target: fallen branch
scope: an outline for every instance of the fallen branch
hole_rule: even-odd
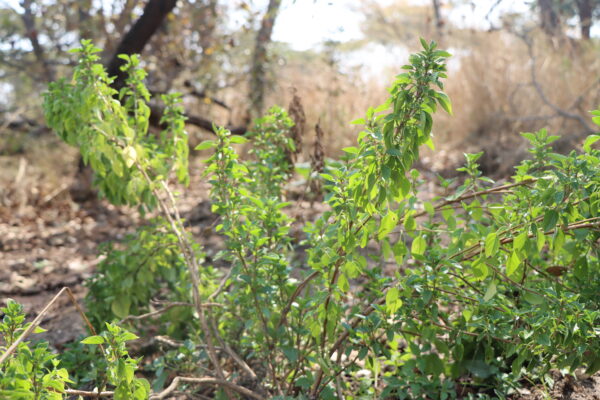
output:
[[[148,400],[161,400],[166,398],[175,390],[180,383],[209,384],[221,386],[228,388],[236,392],[253,399],[262,400],[265,398],[246,388],[225,380],[209,377],[196,378],[190,377],[175,377],[169,386],[161,392],[150,396]]]
[[[64,393],[70,396],[79,396],[96,398],[107,397],[113,397],[115,392],[111,391],[98,392],[92,391],[87,391],[79,390],[67,389]]]

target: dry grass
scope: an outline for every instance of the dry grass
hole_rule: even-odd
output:
[[[532,83],[531,65],[532,61],[525,42],[514,34],[505,31],[487,32],[462,31],[454,36],[446,36],[443,46],[456,53],[456,60],[449,72],[446,89],[454,104],[454,116],[450,117],[441,112],[436,115],[434,126],[436,153],[425,152],[425,164],[436,171],[449,173],[463,162],[462,152],[486,151],[482,162],[485,172],[492,175],[504,175],[512,171],[512,166],[527,155],[525,142],[518,133],[547,127],[550,132],[565,137],[558,145],[561,152],[578,144],[589,132],[577,119],[560,116],[544,99],[567,113],[580,116],[591,125],[588,111],[597,108],[600,103],[600,62],[598,43],[583,43],[566,40],[560,44],[552,43],[540,34],[531,34],[533,53],[535,57],[535,78],[542,91],[542,96]],[[319,122],[325,133],[324,149],[327,156],[336,158],[342,147],[353,145],[360,126],[349,125],[350,121],[363,115],[367,107],[381,104],[388,95],[380,83],[367,81],[359,74],[340,74],[336,67],[321,59],[290,61],[277,71],[276,83],[268,99],[268,104],[288,104],[292,94],[290,87],[296,88],[305,108],[308,129]],[[314,142],[314,131],[310,130],[307,144]],[[391,71],[388,80],[391,84],[396,71]]]
[[[487,155],[484,161],[485,172],[503,174],[510,171],[511,167],[525,155],[525,144],[519,133],[547,128],[550,132],[564,137],[558,147],[563,151],[577,144],[586,135],[590,133],[578,120],[561,116],[548,104],[544,103],[543,95],[552,104],[570,114],[579,115],[591,126],[588,111],[597,108],[600,103],[600,62],[597,45],[568,42],[555,46],[543,37],[534,37],[532,49],[535,59],[535,78],[543,94],[539,93],[533,84],[531,71],[532,61],[525,42],[514,35],[504,32],[474,35],[469,54],[461,58],[459,70],[451,71],[447,86],[447,92],[454,102],[455,117],[439,115],[437,121],[438,142],[444,150],[473,151],[485,150]]]
[[[322,143],[326,155],[330,157],[340,156],[342,147],[354,145],[361,126],[349,124],[353,120],[363,116],[368,107],[378,105],[385,101],[387,94],[384,87],[373,82],[366,82],[357,74],[351,73],[343,74],[338,72],[337,68],[324,60],[320,59],[309,63],[299,60],[290,62],[278,71],[276,84],[273,91],[268,99],[269,104],[279,104],[288,105],[292,95],[292,88],[296,89],[305,110],[307,131],[305,136],[306,150],[304,157],[306,161],[315,139],[315,132],[314,128],[318,122],[325,135]]]

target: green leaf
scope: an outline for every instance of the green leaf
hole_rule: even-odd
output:
[[[129,297],[123,295],[120,296],[111,303],[111,310],[117,317],[121,318],[125,318],[129,313],[131,301]]]
[[[431,218],[432,217],[433,217],[435,213],[435,210],[433,206],[430,202],[425,202],[424,204],[424,208]]]
[[[521,250],[524,246],[528,238],[528,233],[525,231],[520,234],[514,238],[513,243],[513,249],[516,251]]]
[[[485,263],[482,259],[478,259],[473,263],[472,268],[474,277],[479,280],[483,280],[486,279],[489,274],[489,269]]]
[[[491,257],[497,253],[499,248],[499,240],[496,232],[492,232],[487,235],[487,236],[485,240],[485,254],[487,258]]]
[[[467,370],[477,377],[481,379],[485,379],[492,375],[493,371],[491,367],[485,361],[481,360],[470,360],[465,363]]]
[[[344,273],[340,273],[338,279],[337,284],[339,288],[343,293],[347,293],[350,289],[350,286],[347,278],[345,274]]]
[[[230,137],[230,143],[237,144],[243,144],[248,142],[248,139],[242,136],[236,135],[234,135]]]
[[[299,354],[298,350],[293,347],[287,346],[283,346],[282,349],[283,352],[286,357],[290,362],[294,363],[298,360],[298,356]]]
[[[452,56],[452,54],[446,51],[442,50],[438,50],[434,52],[434,54],[436,57],[440,57],[447,58]]]
[[[449,98],[445,93],[441,92],[436,92],[436,98],[438,102],[442,107],[449,115],[453,115],[452,107],[451,102]]]
[[[378,234],[378,239],[381,240],[387,236],[397,225],[398,221],[398,217],[396,213],[390,211],[382,218]]]
[[[588,361],[588,367],[585,372],[589,375],[593,375],[597,372],[600,371],[600,356],[595,355],[592,359]]]
[[[208,140],[202,142],[195,147],[195,150],[201,151],[199,150],[204,150],[215,147],[216,143],[214,140]]]
[[[495,296],[497,292],[497,287],[495,282],[491,282],[488,286],[484,295],[483,300],[487,302]]]
[[[529,292],[524,292],[522,297],[528,302],[531,304],[535,305],[539,305],[544,303],[544,299],[543,296]]]
[[[543,220],[542,226],[545,232],[546,231],[547,232],[553,229],[556,225],[558,221],[559,216],[557,211],[553,210],[548,210],[545,214]]]
[[[128,332],[126,331],[121,334],[120,338],[122,341],[126,341],[137,340],[139,337],[133,333],[132,332]]]
[[[426,241],[424,236],[420,235],[416,237],[412,243],[411,249],[411,253],[415,256],[421,256],[425,253],[426,247]]]
[[[101,344],[105,343],[105,339],[101,336],[96,335],[94,336],[90,336],[86,338],[81,341],[82,344]]]
[[[546,235],[545,235],[543,230],[538,228],[536,240],[536,244],[538,252],[542,250],[545,244],[546,239]]]
[[[137,153],[134,147],[132,146],[128,146],[123,149],[123,157],[125,161],[126,166],[129,168],[137,161]]]
[[[43,333],[48,331],[40,326],[36,326],[33,331],[34,334]]]
[[[438,376],[444,372],[444,363],[436,353],[432,353],[424,356],[425,364],[425,371],[427,374],[431,374],[435,376]]]
[[[392,287],[387,291],[386,296],[386,310],[389,315],[393,315],[402,305],[403,303],[399,296],[400,293],[397,287]]]
[[[600,140],[600,135],[591,135],[586,138],[586,139],[583,146],[584,151],[588,153],[591,152],[592,148],[591,150],[592,143],[593,144],[599,140]]]
[[[509,278],[513,276],[516,272],[521,263],[521,261],[516,251],[513,251],[509,257],[508,258],[506,266],[506,273]]]

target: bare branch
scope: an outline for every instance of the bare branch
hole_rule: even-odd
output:
[[[87,391],[79,390],[67,389],[64,393],[70,396],[79,396],[96,398],[107,397],[113,397],[115,392],[111,391],[98,392],[92,391]]]
[[[191,377],[176,377],[166,389],[159,393],[150,396],[149,400],[161,400],[166,398],[174,391],[180,383],[207,384],[222,386],[230,389],[238,393],[256,400],[263,400],[264,398],[260,395],[246,388],[225,380],[208,377],[195,378]]]
[[[575,120],[581,124],[585,130],[587,134],[595,132],[595,131],[588,123],[585,118],[578,114],[575,114],[561,108],[549,100],[537,78],[536,66],[537,64],[537,58],[534,52],[533,47],[532,39],[523,34],[517,36],[523,40],[527,47],[529,55],[531,60],[530,65],[530,71],[532,84],[543,103],[549,107],[559,115],[565,118]]]

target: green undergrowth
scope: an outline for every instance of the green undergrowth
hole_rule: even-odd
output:
[[[171,176],[188,183],[187,144],[182,110],[178,96],[164,96],[163,130],[156,135],[148,132],[149,97],[136,56],[126,57],[127,85],[119,92],[113,90],[91,43],[83,42],[73,80],[51,84],[44,103],[47,121],[63,140],[77,147],[95,171],[100,194],[113,203],[138,206],[143,211],[158,208],[162,217],[149,222],[119,245],[106,245],[105,258],[87,284],[90,290],[86,303],[92,322],[102,334],[89,337],[69,351],[62,364],[68,369],[78,366],[77,381],[99,389],[112,388],[126,399],[164,390],[177,375],[179,390],[222,398],[335,399],[392,398],[411,399],[506,398],[527,381],[552,386],[551,368],[569,373],[581,367],[591,374],[600,369],[600,264],[600,151],[593,146],[600,136],[590,135],[579,150],[563,155],[552,152],[551,143],[558,138],[543,131],[521,134],[529,141],[531,157],[515,167],[514,175],[501,185],[482,175],[477,162],[481,154],[467,154],[461,183],[439,179],[445,194],[425,202],[417,195],[423,176],[413,167],[423,143],[432,147],[433,116],[438,107],[452,114],[451,102],[443,92],[448,53],[422,40],[423,51],[412,55],[390,88],[388,101],[354,122],[364,127],[354,147],[344,148],[344,157],[327,163],[324,173],[312,175],[323,184],[328,210],[313,221],[295,221],[287,214],[286,185],[294,170],[289,155],[295,144],[288,134],[294,122],[277,106],[255,124],[249,137],[234,136],[218,127],[214,139],[200,144],[195,150],[207,152],[205,176],[211,186],[212,211],[220,217],[213,229],[224,237],[226,247],[215,257],[229,268],[220,272],[204,259],[204,250],[185,229],[168,182]],[[39,379],[52,380],[52,395],[60,399],[70,382],[56,355],[41,358],[36,367],[16,372],[15,366],[34,358],[31,345],[23,343],[0,368],[3,377],[22,374],[24,391],[34,392]],[[122,328],[158,343],[148,359],[132,359],[125,350],[125,342],[136,337]],[[95,359],[82,350],[101,345],[97,358],[106,360],[104,373],[97,360],[87,376],[80,361]],[[248,144],[250,157],[239,158],[233,144]],[[7,379],[0,378],[1,393],[17,393]],[[293,222],[304,224],[301,241],[290,231]],[[592,120],[600,126],[600,111],[592,111]]]

